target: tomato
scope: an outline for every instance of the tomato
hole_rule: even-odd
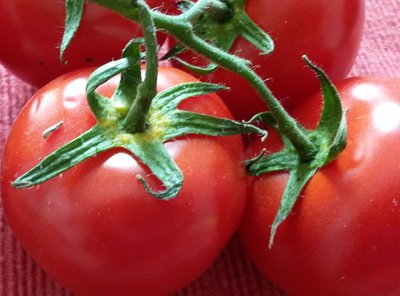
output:
[[[278,229],[272,249],[268,249],[268,235],[288,176],[286,172],[268,174],[253,178],[249,193],[249,199],[240,229],[241,241],[260,270],[289,296],[313,295],[352,296],[398,295],[400,291],[399,277],[400,273],[400,172],[398,148],[400,144],[400,80],[391,78],[364,77],[348,79],[337,85],[345,107],[348,111],[348,139],[346,149],[331,163],[317,172],[305,188],[290,216]],[[316,126],[321,98],[315,95],[294,111],[294,116],[308,127]],[[281,146],[277,137],[271,137],[267,150],[274,151]],[[261,145],[253,144],[249,151],[249,155],[254,155]]]
[[[23,80],[36,86],[41,86],[64,73],[84,67],[101,65],[115,58],[119,58],[126,43],[131,39],[143,35],[140,26],[110,10],[91,3],[86,3],[82,22],[77,34],[70,47],[66,52],[65,57],[67,64],[61,64],[59,57],[59,47],[62,38],[65,16],[65,1],[46,0],[42,1],[20,0],[0,1],[0,34],[4,40],[0,49],[0,62],[11,72]],[[170,1],[151,0],[147,3],[152,7],[162,6],[164,11],[174,10],[175,5]],[[165,35],[159,37],[160,44],[165,39]]]
[[[145,165],[135,160],[134,156],[122,149],[113,149],[89,159],[56,177],[34,188],[18,190],[13,188],[10,183],[48,154],[94,125],[95,120],[87,105],[84,88],[91,69],[73,72],[53,81],[37,92],[21,111],[13,126],[4,148],[1,187],[5,214],[16,236],[26,250],[48,274],[74,293],[81,295],[165,295],[187,284],[208,268],[237,229],[244,206],[246,194],[246,175],[242,166],[243,148],[240,136],[219,137],[195,136],[184,136],[164,144],[185,176],[183,186],[177,197],[168,201],[156,199],[148,194],[136,176],[140,173],[153,186],[157,186],[158,182]],[[226,118],[233,117],[220,98],[215,93],[185,100],[179,108]],[[192,76],[174,68],[161,67],[159,73],[158,85],[159,91],[181,82],[196,81]],[[42,139],[41,132],[60,120],[64,121],[63,125],[46,139]],[[116,78],[98,89],[103,95],[110,96],[116,87]]]
[[[322,0],[284,0],[280,1],[262,0],[247,0],[246,10],[251,19],[273,38],[276,47],[271,55],[260,55],[259,51],[247,41],[239,37],[232,47],[231,52],[251,61],[252,67],[259,76],[266,81],[267,85],[286,108],[293,108],[319,89],[319,85],[312,72],[306,66],[300,57],[305,54],[315,63],[322,68],[334,82],[345,78],[353,64],[360,44],[364,21],[364,0],[340,0],[336,1]],[[220,94],[234,115],[239,119],[247,119],[256,113],[266,109],[265,103],[261,100],[253,88],[241,76],[221,68],[203,79],[225,84],[231,89]],[[194,63],[199,63],[195,55],[188,53],[181,56],[184,60]]]

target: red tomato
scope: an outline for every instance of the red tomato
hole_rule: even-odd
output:
[[[231,237],[238,226],[245,202],[246,178],[241,163],[243,158],[241,136],[223,137],[186,136],[164,144],[184,174],[183,188],[176,198],[168,201],[159,200],[147,194],[135,175],[143,175],[153,185],[157,181],[143,164],[125,150],[117,149],[102,153],[65,172],[60,176],[31,189],[18,190],[11,187],[10,182],[33,166],[47,154],[90,128],[95,121],[87,106],[84,90],[90,70],[81,70],[62,76],[42,88],[25,106],[14,124],[4,149],[1,186],[4,208],[8,221],[22,245],[47,273],[72,291],[80,295],[165,295],[187,284],[209,267]],[[231,114],[218,96],[213,94],[185,100],[180,108],[222,117],[231,118]],[[161,90],[181,82],[194,81],[192,76],[172,68],[160,68],[158,88]],[[60,120],[64,121],[63,125],[46,139],[41,136],[42,131]],[[102,94],[110,96],[116,85],[115,79],[99,88]]]
[[[140,26],[107,9],[91,3],[86,3],[83,19],[79,30],[72,42],[70,48],[66,51],[65,58],[68,63],[64,66],[59,60],[59,47],[62,38],[65,16],[65,1],[45,0],[41,1],[23,0],[14,0],[12,1],[0,1],[0,34],[5,41],[0,47],[0,62],[18,77],[35,86],[41,86],[64,73],[84,67],[101,65],[121,56],[122,50],[129,40],[142,35]],[[173,1],[151,0],[147,3],[152,7],[162,6],[164,11],[174,10]],[[159,36],[160,44],[166,36]]]
[[[250,194],[243,221],[240,228],[240,237],[245,247],[260,270],[289,296],[355,296],[400,295],[400,276],[400,173],[399,158],[400,136],[400,79],[370,77],[349,79],[336,85],[343,99],[344,107],[348,109],[348,145],[336,160],[316,173],[302,193],[291,215],[278,229],[272,249],[268,249],[268,235],[288,176],[287,172],[268,174],[254,178],[250,190]],[[314,96],[294,111],[294,116],[309,127],[315,125],[319,114],[320,96]],[[281,144],[276,139],[270,139],[269,151],[276,150]],[[252,156],[258,148],[254,144],[249,152]]]
[[[324,0],[283,0],[279,1],[263,0],[247,0],[246,10],[251,19],[272,37],[275,43],[275,49],[271,55],[260,55],[259,51],[247,41],[242,38],[238,39],[233,46],[231,52],[251,61],[255,71],[267,84],[277,98],[281,100],[285,107],[292,108],[314,93],[319,89],[318,81],[312,71],[307,68],[301,57],[305,54],[314,62],[323,69],[334,82],[341,80],[347,75],[354,62],[360,44],[364,21],[364,0],[338,0],[334,1]],[[247,119],[256,113],[265,110],[266,106],[252,87],[240,75],[221,69],[203,79],[224,84],[230,87],[230,91],[221,92],[221,96],[237,119]],[[197,58],[190,54],[185,54],[183,59],[196,63]]]

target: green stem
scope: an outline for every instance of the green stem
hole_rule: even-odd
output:
[[[166,15],[157,11],[151,11],[156,27],[167,31],[186,46],[215,63],[244,77],[255,89],[263,99],[268,106],[278,125],[278,129],[288,138],[299,152],[302,159],[310,159],[315,153],[316,147],[310,140],[304,131],[300,128],[295,120],[288,114],[263,81],[255,72],[251,70],[245,60],[230,54],[204,41],[193,33],[191,22],[183,21],[181,16],[174,16]],[[138,20],[137,11],[130,0],[90,0],[90,1],[109,8],[120,13],[133,20]],[[189,11],[192,16],[198,13],[197,9],[206,7],[207,2],[212,0],[201,0],[199,6],[191,12]]]
[[[169,17],[157,12],[153,12],[155,23],[170,33],[177,38],[188,47],[212,61],[227,69],[239,74],[249,82],[256,90],[264,100],[269,107],[277,122],[279,130],[289,138],[298,151],[300,151],[303,159],[308,159],[314,155],[316,148],[314,144],[309,139],[305,133],[299,127],[295,119],[290,116],[258,75],[247,66],[247,61],[232,55],[211,45],[195,35],[183,25],[179,26]]]
[[[221,0],[200,0],[193,4],[193,5],[189,10],[175,17],[179,21],[187,21],[185,22],[193,21],[206,11],[212,15],[215,19],[222,22],[228,19],[232,16],[232,12],[228,4]]]
[[[179,20],[177,21],[185,21],[187,22],[192,21],[199,17],[204,11],[205,10],[209,8],[210,4],[210,0],[200,0],[193,4],[193,5],[189,10],[175,17]]]
[[[146,51],[146,64],[145,77],[142,83],[138,84],[137,95],[124,121],[124,126],[127,131],[134,133],[144,132],[146,125],[146,118],[153,99],[157,92],[158,61],[157,53],[157,42],[154,24],[150,8],[147,5],[144,0],[136,0],[139,9],[139,13],[138,17],[143,29]]]

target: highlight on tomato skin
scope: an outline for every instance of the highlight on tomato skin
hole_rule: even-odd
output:
[[[122,50],[130,39],[142,36],[142,31],[139,25],[125,18],[110,10],[86,1],[82,23],[74,39],[65,54],[66,65],[60,61],[60,45],[63,33],[65,18],[65,1],[44,0],[40,1],[22,0],[0,1],[0,34],[5,40],[0,48],[0,62],[12,73],[24,81],[37,87],[41,87],[48,82],[67,72],[86,67],[99,66],[120,57]],[[152,7],[156,7],[166,12],[172,12],[176,10],[173,1],[150,0],[146,2]],[[158,33],[158,40],[161,45],[164,41],[166,36]]]
[[[306,54],[314,63],[324,70],[333,82],[337,82],[345,78],[349,72],[357,56],[363,33],[365,13],[365,0],[340,0],[336,1],[320,0],[305,1],[301,0],[284,0],[280,1],[262,0],[247,0],[246,11],[251,19],[273,38],[275,48],[271,54],[263,55],[251,44],[242,38],[237,39],[230,52],[251,61],[251,67],[266,83],[273,93],[289,111],[301,103],[319,89],[319,85],[313,74],[305,65],[301,57]],[[206,81],[223,84],[231,89],[224,91],[219,94],[237,119],[250,119],[254,114],[266,110],[266,106],[254,89],[239,75],[222,68],[202,78]],[[205,64],[205,60],[190,52],[186,52],[178,56],[188,62],[196,65]],[[178,62],[174,62],[174,66],[183,67]],[[168,40],[172,45],[175,41]]]
[[[398,235],[400,219],[400,209],[398,202],[400,195],[400,174],[398,162],[398,148],[400,144],[400,80],[395,78],[379,77],[358,77],[345,80],[336,84],[342,99],[344,107],[347,111],[348,139],[346,148],[334,161],[316,173],[303,191],[292,212],[277,232],[272,249],[268,249],[268,237],[288,176],[286,172],[271,173],[252,178],[246,207],[239,231],[241,242],[257,267],[264,275],[282,289],[287,296],[329,295],[352,296],[396,295],[400,289],[398,278],[400,271],[400,239]],[[308,128],[313,128],[318,121],[321,104],[320,95],[315,95],[293,110],[293,116]],[[247,151],[247,157],[254,157],[264,147],[269,153],[279,150],[282,146],[281,139],[271,131],[269,139],[263,146],[255,142],[251,144]]]
[[[159,200],[148,194],[136,176],[143,175],[151,186],[161,186],[145,165],[123,149],[110,150],[89,159],[59,176],[29,189],[14,189],[10,183],[55,149],[77,136],[95,124],[95,120],[86,103],[85,88],[87,79],[93,68],[67,74],[49,83],[35,94],[22,110],[15,122],[5,146],[2,167],[1,189],[5,215],[18,240],[31,257],[52,277],[69,290],[79,295],[132,295],[132,290],[137,295],[165,295],[185,286],[206,270],[224,247],[237,229],[245,203],[246,191],[246,176],[243,166],[243,144],[240,136],[215,137],[201,136],[187,136],[168,142],[165,146],[183,173],[185,179],[181,191],[176,198],[168,201]],[[185,100],[179,108],[226,118],[233,117],[220,98],[215,93]],[[159,91],[181,82],[196,81],[192,76],[174,68],[160,67],[158,85]],[[111,96],[118,81],[113,79],[98,89],[102,95]],[[62,119],[64,123],[46,138],[42,138],[42,132]]]

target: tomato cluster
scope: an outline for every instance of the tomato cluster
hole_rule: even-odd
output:
[[[272,36],[276,49],[268,56],[263,55],[244,38],[238,38],[230,51],[250,61],[255,71],[300,124],[311,130],[317,125],[322,109],[318,81],[300,58],[306,54],[321,67],[336,84],[347,117],[347,147],[331,163],[317,171],[303,190],[291,213],[278,229],[272,248],[268,248],[268,236],[288,180],[287,171],[268,173],[255,177],[247,175],[244,164],[246,159],[279,151],[283,148],[282,136],[271,128],[266,142],[246,136],[246,147],[240,135],[214,137],[201,135],[182,136],[166,142],[164,146],[184,176],[182,188],[174,199],[162,200],[152,197],[137,176],[143,176],[151,187],[164,188],[148,165],[124,149],[114,148],[96,155],[44,183],[25,189],[15,189],[12,182],[54,151],[94,126],[97,121],[88,104],[85,87],[94,67],[120,57],[123,47],[130,39],[143,36],[140,26],[112,11],[90,2],[86,3],[81,26],[65,56],[66,64],[59,62],[59,43],[63,34],[64,12],[63,1],[16,1],[0,3],[1,33],[6,42],[0,48],[0,61],[16,76],[36,86],[43,86],[25,105],[13,126],[4,148],[1,172],[1,193],[5,214],[17,238],[33,259],[51,276],[77,295],[133,295],[165,295],[185,286],[205,271],[220,253],[238,228],[242,244],[260,271],[289,296],[318,295],[356,296],[393,295],[400,293],[400,239],[398,233],[400,222],[400,168],[397,161],[397,148],[400,144],[400,79],[369,77],[345,79],[356,57],[361,38],[364,18],[364,0],[312,1],[290,0],[274,1],[248,0],[245,9],[252,20]],[[221,68],[199,79],[229,86],[219,94],[204,94],[179,103],[179,109],[226,119],[246,119],[268,108],[251,85],[236,73]],[[161,92],[177,84],[199,81],[174,63],[158,68],[157,91]],[[152,8],[176,15],[178,11],[176,1],[154,1],[148,3]],[[120,79],[111,79],[97,89],[102,96],[112,99]],[[179,56],[186,61],[201,64],[205,61],[188,51]],[[61,123],[44,138],[42,132],[57,123]],[[167,37],[164,32],[156,34],[160,45]]]

